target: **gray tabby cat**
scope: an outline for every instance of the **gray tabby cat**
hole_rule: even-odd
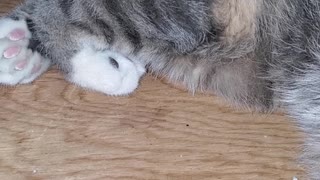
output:
[[[112,95],[122,95],[130,93],[138,86],[139,80],[146,69],[157,76],[166,76],[171,82],[182,84],[191,91],[212,91],[228,99],[236,104],[262,111],[269,111],[278,106],[284,107],[308,135],[302,162],[307,168],[311,180],[320,180],[320,0],[161,0],[26,0],[26,2],[0,21],[0,80],[2,84],[13,85],[31,82],[44,72],[53,64],[57,65],[65,75],[66,79],[80,86]]]

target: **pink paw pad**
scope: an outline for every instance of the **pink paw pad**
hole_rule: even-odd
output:
[[[34,65],[32,70],[32,74],[35,74],[40,71],[41,67],[41,63],[37,63],[39,64]]]
[[[22,29],[16,29],[12,31],[8,36],[9,39],[13,41],[17,41],[25,38],[26,34],[26,32]]]
[[[18,61],[20,62],[16,63],[15,68],[16,71],[20,71],[24,69],[28,64],[28,60],[21,60],[23,61]]]
[[[22,48],[18,46],[15,46],[11,47],[5,50],[3,54],[4,57],[8,59],[12,58],[16,56],[20,53],[21,49]]]

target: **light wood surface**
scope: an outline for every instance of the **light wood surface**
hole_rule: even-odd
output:
[[[78,179],[85,180],[98,179],[123,180],[128,179],[139,180],[146,179],[191,180],[214,179],[231,180],[274,180],[278,179],[289,180],[294,176],[302,177],[303,173],[302,169],[295,162],[299,148],[303,140],[303,136],[289,119],[280,114],[266,115],[234,110],[230,108],[217,97],[201,94],[194,95],[175,88],[149,76],[145,77],[139,89],[129,97],[110,97],[98,93],[85,91],[64,81],[63,77],[55,70],[51,70],[33,84],[15,87],[0,87],[0,180],[41,179],[69,180]],[[0,0],[0,13],[9,11],[19,1],[5,0]]]

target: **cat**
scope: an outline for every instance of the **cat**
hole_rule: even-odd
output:
[[[210,91],[225,98],[234,104],[260,111],[267,112],[279,107],[285,109],[307,135],[304,151],[300,162],[306,167],[309,179],[320,180],[320,27],[320,0],[252,0],[248,1],[234,0],[59,0],[26,0],[25,2],[0,20],[0,81],[3,85],[14,85],[32,82],[52,65],[56,65],[69,81],[82,87],[112,95],[126,95],[134,91],[139,86],[139,80],[146,70],[155,75],[166,77],[170,82],[182,85],[191,91]]]

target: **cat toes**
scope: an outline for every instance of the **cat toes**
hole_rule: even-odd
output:
[[[28,72],[24,78],[18,83],[23,84],[25,84],[30,83],[40,76],[42,74],[50,67],[51,63],[48,59],[42,57],[39,53],[35,52],[34,51],[28,60],[29,66],[30,67],[23,69],[27,72]],[[26,67],[23,62],[21,62],[21,66],[24,67]],[[16,65],[16,70],[19,71],[21,70],[17,68],[17,66]]]
[[[28,29],[25,21],[16,21],[9,19],[1,19],[0,22],[0,84],[13,85],[27,83],[31,82],[35,79],[46,70],[47,70],[50,65],[50,61],[41,57],[39,53],[33,52],[28,48],[29,40],[31,38],[31,34]]]
[[[86,48],[72,58],[72,72],[69,80],[83,87],[104,93],[110,95],[126,95],[132,93],[136,89],[139,84],[140,77],[144,74],[145,70],[143,66],[133,62],[127,58],[117,53],[110,51],[96,51],[89,48]]]
[[[24,39],[24,38],[29,39],[31,38],[31,34],[27,27],[26,21],[24,20],[22,20],[16,21],[9,18],[2,18],[4,19],[0,19],[0,30],[1,28],[0,35],[0,39],[2,39],[6,37],[14,41]]]

